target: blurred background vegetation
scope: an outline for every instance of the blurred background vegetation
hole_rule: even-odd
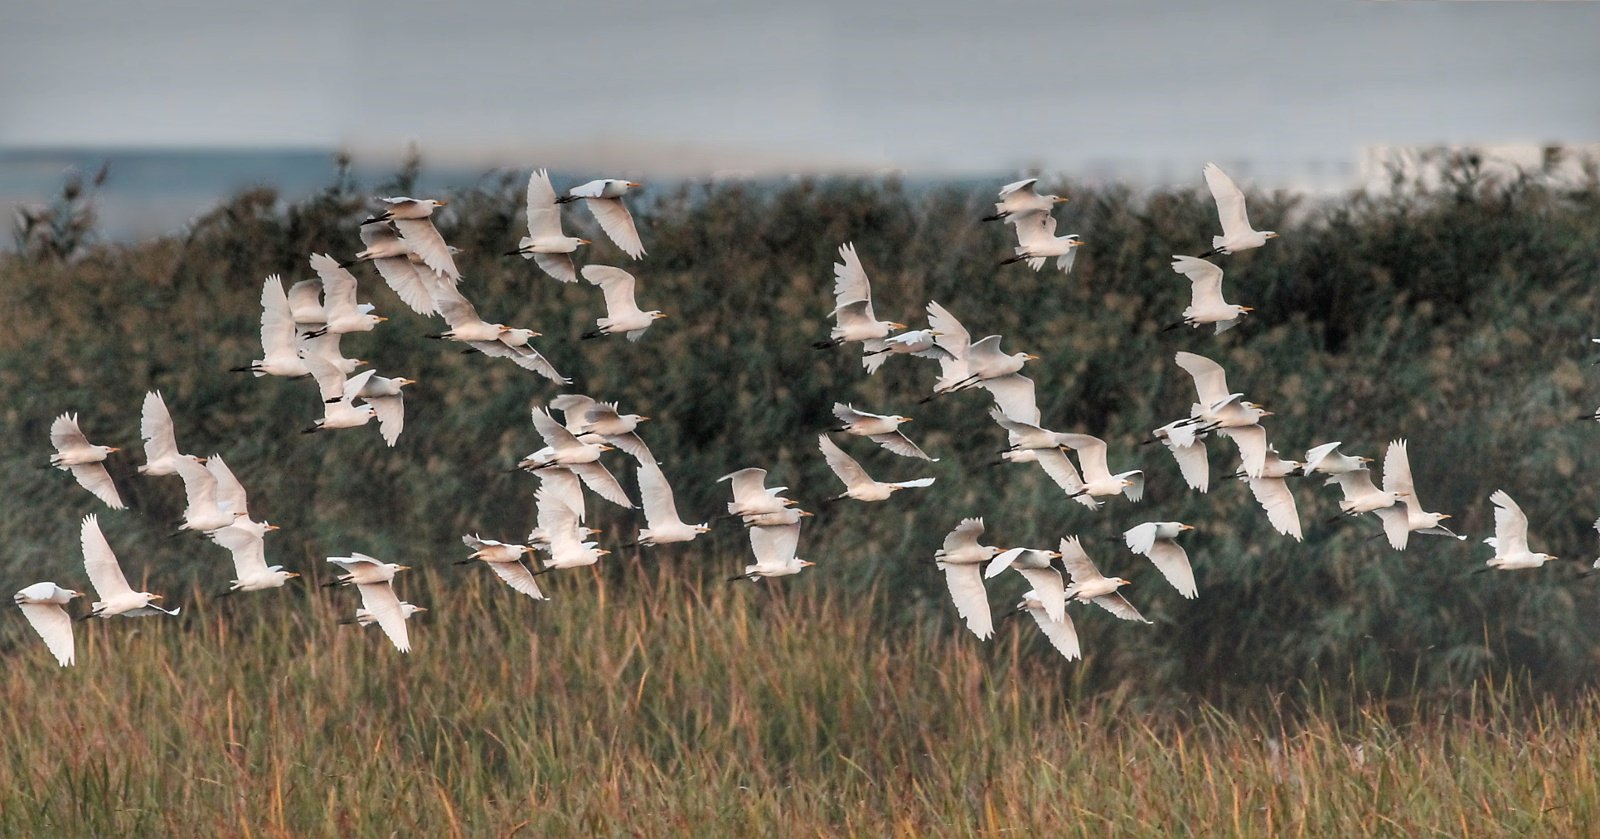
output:
[[[522,235],[525,172],[497,172],[453,192],[437,226],[463,253],[464,290],[487,318],[543,331],[539,345],[580,391],[656,418],[641,430],[674,484],[684,518],[700,522],[722,511],[728,489],[714,479],[743,466],[764,466],[819,516],[803,531],[801,555],[820,564],[782,587],[860,594],[873,624],[890,637],[963,632],[929,557],[960,518],[983,515],[993,544],[1047,546],[1078,533],[1103,570],[1134,580],[1129,596],[1156,624],[1147,628],[1080,611],[1085,661],[1050,667],[1077,690],[1179,706],[1200,699],[1226,706],[1271,694],[1446,698],[1482,678],[1505,674],[1538,691],[1571,692],[1592,682],[1600,649],[1595,582],[1578,577],[1594,553],[1600,428],[1573,419],[1600,404],[1600,372],[1590,368],[1600,292],[1600,190],[1592,163],[1582,184],[1537,171],[1494,177],[1472,153],[1437,157],[1426,179],[1397,176],[1391,191],[1314,201],[1292,194],[1250,195],[1252,220],[1283,235],[1263,249],[1223,259],[1228,297],[1257,311],[1229,334],[1160,330],[1181,312],[1189,291],[1169,257],[1204,250],[1217,222],[1203,189],[1150,192],[1062,184],[1061,227],[1088,240],[1071,275],[996,264],[1009,253],[1010,228],[982,223],[993,189],[852,179],[682,185],[648,191],[632,206],[650,255],[631,264],[576,210],[566,226],[596,241],[580,257],[633,270],[642,307],[670,312],[639,342],[577,339],[604,311],[598,288],[558,284],[521,259],[499,256]],[[516,540],[533,524],[534,477],[506,471],[539,444],[526,412],[562,391],[527,371],[424,339],[439,324],[409,313],[368,267],[354,269],[388,324],[344,341],[345,354],[422,382],[408,390],[406,431],[392,450],[370,429],[302,436],[320,408],[312,384],[226,372],[258,355],[259,290],[266,274],[309,278],[308,253],[354,254],[372,195],[406,194],[420,170],[414,162],[380,184],[355,183],[343,160],[324,192],[292,204],[265,187],[237,195],[172,237],[130,245],[95,242],[91,199],[104,173],[71,182],[59,203],[19,221],[16,251],[0,255],[0,302],[12,316],[0,336],[0,383],[6,390],[0,460],[10,501],[0,512],[4,576],[13,590],[43,578],[82,588],[78,518],[95,511],[130,575],[158,591],[216,593],[232,574],[224,551],[198,539],[168,537],[183,502],[178,481],[134,476],[141,395],[159,388],[173,413],[183,451],[222,454],[251,491],[253,513],[284,527],[268,543],[269,561],[321,574],[322,557],[360,551],[419,566],[460,558],[462,533]],[[897,357],[869,378],[855,350],[813,351],[809,343],[827,333],[834,252],[853,240],[872,279],[878,315],[918,325],[929,299],[945,304],[975,335],[1004,334],[1007,351],[1028,350],[1046,426],[1106,437],[1113,466],[1147,471],[1146,501],[1090,512],[1065,498],[1036,466],[988,467],[1005,442],[980,391],[919,404],[938,372],[933,361]],[[1213,490],[1189,493],[1166,452],[1136,444],[1192,402],[1190,379],[1171,362],[1176,350],[1200,352],[1226,366],[1231,386],[1273,410],[1268,437],[1287,456],[1332,439],[1380,460],[1388,440],[1408,438],[1420,496],[1428,508],[1450,513],[1469,542],[1417,538],[1403,554],[1374,539],[1376,521],[1324,523],[1337,512],[1335,488],[1294,484],[1307,539],[1301,545],[1272,531],[1244,485],[1218,478],[1237,463],[1231,448],[1212,443]],[[815,449],[833,401],[917,417],[910,435],[941,461],[923,465],[853,442],[846,447],[882,480],[934,475],[938,484],[876,505],[820,503],[839,489]],[[51,418],[76,411],[92,441],[128,448],[109,463],[132,510],[110,514],[62,473],[44,468]],[[617,554],[605,562],[712,587],[747,560],[744,533],[727,526],[692,546]],[[1120,544],[1120,532],[1145,520],[1186,520],[1201,597],[1187,602]],[[1533,572],[1479,574],[1493,527],[1489,493],[1508,490],[1531,516],[1533,547],[1573,559]],[[612,544],[630,541],[640,517],[594,500],[590,508]],[[1002,578],[990,588],[997,612],[1016,600],[1021,581]],[[19,619],[0,627],[0,644],[34,643]],[[523,606],[529,613],[561,612],[560,600]],[[1051,660],[1041,640],[1028,653]]]

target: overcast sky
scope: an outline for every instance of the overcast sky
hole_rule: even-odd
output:
[[[0,149],[45,146],[289,146],[393,152],[413,141],[433,158],[695,171],[901,168],[933,175],[1134,160],[1189,166],[1200,160],[1340,161],[1369,145],[1600,140],[1600,3],[1566,2],[986,2],[659,2],[349,2],[287,0],[259,3],[8,0],[0,44]]]

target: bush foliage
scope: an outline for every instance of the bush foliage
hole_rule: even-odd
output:
[[[1250,195],[1252,219],[1283,236],[1259,250],[1223,259],[1228,296],[1257,310],[1229,334],[1161,330],[1184,308],[1188,283],[1168,269],[1171,254],[1200,252],[1217,226],[1210,198],[1198,190],[1143,192],[1066,184],[1062,226],[1088,240],[1071,275],[1007,265],[1009,228],[980,223],[989,189],[849,179],[681,185],[651,192],[634,207],[650,255],[630,265],[579,210],[566,223],[596,241],[582,257],[635,271],[641,305],[670,312],[639,342],[577,339],[604,310],[597,288],[558,284],[505,252],[521,234],[522,174],[493,175],[454,193],[439,228],[463,253],[464,290],[487,318],[542,330],[541,348],[584,392],[656,418],[643,428],[691,521],[711,518],[726,500],[720,474],[761,465],[819,515],[803,532],[801,555],[820,564],[783,587],[828,591],[829,608],[870,610],[870,622],[889,639],[960,632],[930,557],[945,532],[964,516],[985,516],[994,544],[1046,546],[1078,533],[1103,569],[1134,580],[1130,595],[1155,627],[1080,617],[1086,661],[1064,666],[1040,646],[1045,671],[1089,693],[1120,691],[1180,703],[1298,690],[1447,696],[1490,674],[1510,674],[1538,690],[1569,691],[1589,684],[1599,649],[1593,584],[1574,573],[1593,549],[1600,428],[1572,421],[1600,401],[1600,375],[1588,367],[1600,282],[1600,188],[1528,172],[1502,179],[1466,155],[1438,162],[1442,179],[1318,202],[1290,194]],[[406,190],[415,167],[372,189],[341,174],[323,193],[288,205],[268,188],[237,195],[174,238],[0,256],[0,302],[13,316],[0,337],[0,381],[8,391],[0,449],[11,499],[0,515],[12,589],[43,578],[83,588],[77,520],[98,503],[45,463],[50,419],[72,410],[94,441],[137,449],[139,400],[147,389],[163,391],[185,451],[223,454],[251,491],[254,513],[284,527],[268,541],[271,561],[318,574],[324,556],[360,551],[418,566],[460,557],[462,533],[515,539],[532,525],[534,478],[506,470],[539,445],[526,412],[562,390],[522,369],[425,340],[439,325],[411,314],[366,267],[362,293],[393,319],[371,334],[346,337],[345,350],[386,374],[411,376],[406,432],[391,450],[369,429],[302,436],[320,408],[311,384],[226,372],[258,355],[258,300],[263,276],[309,277],[308,253],[353,254],[369,194]],[[849,240],[861,250],[881,316],[918,323],[927,300],[942,302],[978,336],[1003,333],[1007,350],[1029,350],[1046,426],[1105,436],[1114,466],[1135,464],[1149,475],[1146,501],[1089,512],[1068,500],[1035,466],[988,466],[1005,443],[978,391],[919,404],[937,372],[932,362],[897,357],[869,378],[852,351],[817,352],[808,345],[826,333],[834,249]],[[1288,456],[1330,439],[1377,458],[1390,439],[1409,438],[1420,498],[1474,538],[1466,543],[1419,538],[1402,554],[1373,539],[1374,521],[1323,523],[1337,511],[1334,490],[1306,481],[1294,486],[1307,536],[1303,545],[1273,533],[1242,483],[1217,479],[1236,459],[1213,442],[1213,490],[1189,493],[1163,450],[1137,445],[1151,429],[1185,413],[1193,391],[1171,356],[1184,349],[1222,362],[1233,387],[1273,410],[1268,437]],[[231,575],[224,551],[196,539],[168,537],[183,502],[177,480],[140,478],[129,452],[110,461],[133,510],[101,518],[132,579],[146,574],[154,591],[215,593]],[[934,475],[939,483],[876,505],[820,503],[838,490],[815,448],[834,401],[917,417],[912,435],[941,462],[926,465],[853,444],[848,447],[882,480]],[[688,548],[618,553],[609,564],[653,564],[703,598],[746,560],[745,536],[730,527]],[[1185,601],[1120,544],[1120,532],[1142,521],[1177,519],[1199,526],[1187,540],[1202,596]],[[1534,548],[1578,559],[1534,572],[1479,574],[1493,522],[1488,494],[1503,487],[1530,513]],[[536,633],[561,625],[564,603],[508,603]],[[594,501],[610,542],[629,541],[638,517]],[[453,584],[412,597],[455,609]],[[991,589],[997,610],[1021,592],[1008,578]],[[31,642],[17,619],[2,630],[6,642]],[[828,642],[826,624],[788,644]]]

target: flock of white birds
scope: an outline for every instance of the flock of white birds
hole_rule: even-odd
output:
[[[387,445],[395,446],[404,428],[404,377],[383,377],[341,353],[343,335],[371,331],[386,319],[358,300],[358,277],[349,269],[368,262],[405,305],[422,315],[441,317],[450,328],[430,337],[465,344],[463,351],[507,360],[562,385],[571,384],[531,343],[540,333],[485,320],[460,290],[461,273],[431,217],[444,200],[381,198],[386,207],[359,227],[363,250],[344,263],[325,253],[309,256],[316,277],[285,288],[278,275],[267,277],[261,294],[261,359],[233,369],[255,375],[314,379],[324,414],[306,433],[375,425]],[[1107,442],[1089,435],[1045,429],[1032,382],[1021,370],[1035,355],[1002,352],[999,334],[974,341],[958,319],[937,302],[928,302],[926,329],[877,318],[868,276],[852,244],[845,243],[834,267],[834,327],[819,349],[858,343],[868,375],[896,354],[934,359],[940,372],[925,402],[940,395],[981,388],[993,399],[990,415],[1009,440],[1000,463],[1037,463],[1067,497],[1095,510],[1116,497],[1139,503],[1146,483],[1142,469],[1112,472]],[[543,600],[538,575],[595,564],[606,554],[585,525],[588,492],[626,509],[635,504],[601,457],[614,449],[634,460],[645,522],[633,544],[646,547],[693,541],[711,524],[685,524],[677,510],[672,487],[638,430],[648,418],[582,394],[567,393],[531,410],[532,426],[546,445],[517,464],[538,477],[536,527],[519,543],[465,535],[466,563],[484,563],[515,592]],[[1172,454],[1187,486],[1204,494],[1210,486],[1208,438],[1225,437],[1237,448],[1240,466],[1231,476],[1246,482],[1275,531],[1301,541],[1300,517],[1287,478],[1319,474],[1342,490],[1341,516],[1376,515],[1393,549],[1405,550],[1411,533],[1457,536],[1441,523],[1450,516],[1425,511],[1414,488],[1405,440],[1389,444],[1380,489],[1371,472],[1373,458],[1346,455],[1335,441],[1312,447],[1300,462],[1280,456],[1260,422],[1272,413],[1230,389],[1222,366],[1198,354],[1178,351],[1174,362],[1192,377],[1197,398],[1185,415],[1151,432]],[[1067,660],[1082,657],[1068,603],[1095,603],[1122,620],[1149,623],[1121,592],[1128,580],[1102,574],[1077,536],[1064,536],[1056,549],[983,546],[984,520],[967,517],[948,534],[934,557],[959,615],[980,640],[995,632],[985,580],[1015,569],[1031,587],[1011,614],[1026,612]],[[236,576],[226,594],[277,588],[300,575],[267,563],[265,537],[277,527],[251,518],[246,490],[220,456],[180,454],[171,417],[159,393],[150,392],[143,403],[140,428],[146,462],[136,470],[145,477],[175,476],[183,482],[187,502],[179,530],[198,532],[230,552]],[[646,253],[624,198],[640,184],[620,179],[593,180],[558,196],[546,171],[532,174],[527,191],[528,235],[512,250],[561,283],[578,281],[572,254],[590,241],[563,233],[561,205],[582,200],[609,239],[634,260]],[[1259,248],[1278,234],[1251,228],[1242,191],[1213,163],[1203,173],[1217,206],[1223,233],[1199,256],[1174,255],[1172,268],[1191,282],[1191,303],[1171,326],[1229,328],[1252,309],[1223,300],[1221,267],[1206,258]],[[796,574],[813,564],[797,556],[804,512],[782,487],[766,487],[767,470],[749,466],[725,476],[733,496],[722,519],[739,519],[747,529],[754,561],[731,580],[759,580]],[[911,416],[874,413],[836,402],[837,426],[817,440],[821,454],[844,488],[828,501],[886,502],[897,492],[932,485],[932,477],[888,482],[875,479],[829,435],[865,438],[897,456],[935,461],[904,433]],[[1023,262],[1037,272],[1054,256],[1059,270],[1070,271],[1081,238],[1056,235],[1055,207],[1068,198],[1038,193],[1031,178],[1003,187],[991,217],[1014,227],[1017,246],[1003,264]],[[378,625],[400,652],[410,651],[407,619],[426,608],[401,600],[394,582],[409,567],[356,553],[326,559],[340,569],[328,586],[355,586],[361,601],[346,623]],[[132,590],[94,515],[87,515],[80,530],[85,572],[98,598],[79,619],[179,613],[156,605],[162,595]],[[52,466],[71,472],[76,481],[112,509],[125,508],[104,460],[118,448],[90,443],[74,414],[62,414],[51,426]],[[603,291],[606,314],[584,338],[620,333],[637,342],[664,312],[639,309],[633,276],[617,267],[589,264],[580,276]],[[43,581],[18,591],[14,600],[62,667],[75,662],[73,620],[65,607],[82,593]],[[1124,531],[1125,548],[1148,558],[1183,598],[1199,596],[1189,557],[1177,540],[1192,524],[1150,520]],[[1529,550],[1526,517],[1508,494],[1497,490],[1490,569],[1534,568],[1556,558]]]

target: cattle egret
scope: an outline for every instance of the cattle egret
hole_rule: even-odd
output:
[[[322,330],[329,334],[344,334],[370,331],[387,319],[371,314],[372,307],[357,303],[357,280],[349,271],[339,265],[338,261],[326,254],[312,254],[308,260],[322,281],[324,309],[326,323]]]
[[[790,525],[753,527],[749,529],[751,547],[755,560],[754,564],[746,566],[743,573],[729,579],[733,581],[744,579],[754,582],[759,579],[793,575],[815,564],[796,557],[800,528],[800,523]]]
[[[1393,491],[1380,490],[1375,486],[1369,468],[1338,474],[1331,480],[1338,483],[1343,493],[1343,499],[1339,504],[1342,512],[1340,517],[1352,517],[1360,514],[1372,512],[1392,506],[1402,499],[1401,495]]]
[[[1024,594],[1017,607],[1017,611],[1026,611],[1033,619],[1051,645],[1069,661],[1081,659],[1081,648],[1074,624],[1070,616],[1064,613],[1058,619],[1050,617],[1044,606],[1044,601],[1038,592],[1030,590]]]
[[[182,520],[178,527],[179,531],[211,532],[230,526],[239,518],[247,516],[247,509],[233,507],[234,497],[224,498],[219,493],[217,474],[198,458],[189,455],[177,462],[177,471],[184,484],[186,504]]]
[[[80,428],[76,414],[62,414],[53,421],[50,430],[50,440],[57,452],[49,458],[50,465],[63,471],[70,471],[80,486],[93,494],[112,509],[125,509],[124,504],[110,475],[103,463],[109,454],[121,450],[116,447],[91,444]]]
[[[306,363],[317,383],[324,405],[324,416],[314,421],[313,426],[303,429],[303,433],[312,433],[317,431],[365,426],[375,415],[377,409],[371,404],[355,405],[353,400],[375,373],[371,369],[350,378],[333,364],[318,356],[313,355],[306,358]]]
[[[544,573],[552,570],[592,565],[611,552],[597,547],[597,543],[584,541],[577,517],[564,502],[547,496],[549,491],[542,487],[536,494],[538,525],[549,538],[548,555],[544,569],[536,573]]]
[[[1015,570],[1027,579],[1039,596],[1045,610],[1052,619],[1061,620],[1065,618],[1065,588],[1060,574],[1052,563],[1061,557],[1060,552],[1026,548],[1014,548],[998,553],[990,562],[984,573],[985,578],[993,578],[1008,568]]]
[[[480,561],[489,566],[494,573],[513,590],[537,600],[547,599],[540,589],[532,571],[523,563],[522,558],[525,554],[531,554],[535,549],[529,545],[511,544],[482,538],[476,535],[462,537],[462,543],[473,551],[466,560],[456,564],[464,564]]]
[[[142,404],[140,430],[144,445],[146,463],[138,467],[137,472],[148,476],[177,475],[177,461],[183,456],[179,454],[175,438],[172,418],[159,392],[150,390],[146,395]]]
[[[1405,550],[1408,544],[1409,535],[1414,532],[1430,535],[1448,536],[1462,541],[1466,538],[1453,533],[1441,523],[1451,515],[1425,512],[1416,496],[1405,440],[1392,441],[1385,456],[1383,479],[1384,489],[1398,496],[1400,503],[1376,510],[1391,546],[1398,550]]]
[[[386,614],[375,612],[366,608],[358,608],[352,617],[340,620],[340,624],[354,624],[362,628],[370,626],[377,622],[400,652],[408,653],[410,649],[408,633],[405,624],[414,614],[428,611],[427,607],[420,607],[407,602],[396,600],[397,611],[399,618],[397,622]],[[398,638],[385,623],[386,620],[398,628]],[[383,601],[386,608],[388,598],[384,597]]]
[[[531,330],[517,329],[498,323],[489,323],[480,317],[475,307],[456,288],[437,283],[433,290],[433,301],[450,328],[442,333],[428,337],[467,344],[468,348],[492,357],[510,359],[519,366],[537,373],[559,384],[569,384],[570,380],[561,375],[545,357],[529,345],[529,340],[541,334]]]
[[[425,607],[416,607],[400,601],[393,588],[391,580],[356,584],[362,600],[362,608],[357,611],[352,621],[363,627],[376,622],[400,653],[409,653],[411,649],[407,628],[407,620],[415,613],[426,611]]]
[[[888,348],[884,341],[892,331],[905,329],[905,324],[878,320],[873,310],[871,285],[852,243],[845,243],[839,247],[840,262],[833,265],[835,280],[833,291],[836,306],[831,315],[835,318],[835,325],[830,332],[830,339],[813,345],[820,349],[851,342],[862,342],[864,353],[878,353]]]
[[[1133,502],[1139,502],[1142,498],[1144,486],[1144,475],[1142,470],[1131,470],[1115,474],[1110,473],[1107,463],[1107,444],[1099,438],[1082,434],[1063,434],[1058,436],[1061,444],[1077,452],[1084,485],[1076,494],[1093,498],[1114,496],[1120,493]]]
[[[536,511],[539,504],[555,503],[564,506],[580,524],[586,519],[586,507],[580,479],[569,470],[559,467],[549,467],[533,473],[540,479],[540,492],[536,493]],[[541,549],[547,549],[550,543],[550,535],[536,524],[527,537],[527,542]],[[579,538],[587,538],[603,531],[579,526]]]
[[[323,587],[373,584],[391,582],[399,572],[410,570],[409,566],[385,562],[358,552],[353,552],[349,557],[327,557],[326,561],[341,568],[344,573],[338,574],[334,580],[323,584]]]
[[[1168,331],[1182,325],[1197,327],[1207,324],[1215,324],[1214,334],[1219,334],[1237,325],[1239,318],[1253,311],[1252,307],[1230,304],[1224,300],[1221,289],[1223,276],[1223,270],[1211,262],[1191,256],[1174,255],[1172,266],[1174,272],[1184,275],[1191,281],[1191,303],[1182,313],[1183,320],[1166,327]]]
[[[596,320],[598,329],[583,334],[580,338],[587,339],[602,335],[625,334],[630,341],[638,341],[649,328],[654,321],[669,316],[658,310],[644,311],[639,308],[635,300],[635,278],[627,272],[614,267],[601,265],[586,265],[582,272],[584,279],[603,290],[607,316]]]
[[[235,372],[252,372],[255,377],[274,376],[293,378],[309,375],[309,371],[301,358],[300,334],[291,313],[289,300],[283,289],[280,277],[275,274],[267,277],[264,283],[261,297],[262,313],[260,323],[260,338],[263,349],[263,358],[251,362],[244,367],[230,368]],[[321,324],[321,305],[317,304],[318,328]],[[313,294],[313,299],[320,289],[319,282]]]
[[[61,667],[73,666],[75,662],[75,649],[71,617],[64,608],[72,599],[82,596],[80,592],[64,589],[51,582],[41,582],[26,587],[14,594],[14,601]]]
[[[1066,597],[1084,602],[1093,602],[1122,620],[1150,623],[1117,590],[1131,583],[1123,578],[1108,578],[1104,577],[1087,555],[1076,535],[1062,538],[1060,552],[1062,564],[1069,574],[1073,584],[1066,590]]]
[[[1197,433],[1189,419],[1169,423],[1152,431],[1153,438],[1160,441],[1172,455],[1186,484],[1191,488],[1206,494],[1209,488],[1209,463],[1204,441],[1205,433]]]
[[[848,498],[868,502],[887,500],[894,492],[904,489],[930,486],[935,482],[935,478],[925,478],[899,482],[882,482],[872,479],[856,460],[850,457],[825,434],[819,436],[819,446],[829,467],[845,485],[847,491],[828,500],[834,501]]]
[[[632,509],[633,505],[614,476],[599,460],[600,454],[614,447],[606,443],[594,444],[582,442],[559,423],[545,410],[535,407],[531,412],[533,425],[548,446],[518,463],[519,467],[532,471],[552,466],[560,466],[573,472],[593,491],[607,500],[622,507]]]
[[[1247,481],[1252,494],[1267,515],[1269,522],[1277,532],[1290,536],[1300,542],[1303,538],[1296,503],[1285,478],[1304,474],[1304,464],[1282,458],[1275,450],[1269,447],[1261,474],[1253,477],[1240,472],[1237,477]]]
[[[521,239],[516,250],[507,255],[521,255],[525,259],[533,259],[540,269],[553,278],[562,282],[576,282],[577,276],[570,255],[580,246],[590,244],[589,240],[567,236],[561,229],[560,213],[555,192],[546,170],[540,169],[531,174],[526,195],[529,236]]]
[[[995,214],[983,217],[983,221],[1002,220],[1012,224],[1018,224],[1042,213],[1049,213],[1056,204],[1068,201],[1066,197],[1054,195],[1040,195],[1036,190],[1037,178],[1030,178],[1003,186],[998,193],[999,202],[995,203]]]
[[[747,517],[780,513],[797,502],[780,494],[786,487],[765,487],[766,469],[748,467],[717,478],[718,482],[729,481],[733,499],[728,505],[729,516]]]
[[[941,374],[934,388],[935,395],[974,386],[985,380],[1016,375],[1028,361],[1037,360],[1038,356],[1026,353],[1007,354],[1000,351],[1001,336],[993,335],[976,342],[971,341],[970,334],[958,320],[935,301],[927,306],[930,326],[938,332],[938,343],[949,354],[949,358],[940,358]],[[1037,423],[1038,417],[1018,416],[1018,420]]]
[[[1015,255],[1002,261],[1002,265],[1023,261],[1036,272],[1043,268],[1049,257],[1056,257],[1056,268],[1069,273],[1075,260],[1076,250],[1085,243],[1075,233],[1060,237],[1055,236],[1058,221],[1046,212],[1017,222],[1016,229],[1019,244],[1014,250]]]
[[[393,447],[404,427],[404,405],[402,389],[416,381],[401,377],[389,378],[371,375],[353,395],[372,408],[379,425],[381,435],[388,446]]]
[[[990,561],[1001,550],[997,547],[981,545],[977,541],[984,531],[983,518],[966,518],[944,538],[942,547],[935,554],[935,561],[944,573],[946,584],[955,607],[969,629],[981,640],[989,638],[993,633],[993,623],[980,566]]]
[[[1195,529],[1192,525],[1176,522],[1146,522],[1124,532],[1124,541],[1128,548],[1136,554],[1146,556],[1181,596],[1191,599],[1196,598],[1198,592],[1187,552],[1174,540],[1183,533]]]
[[[898,430],[900,425],[910,422],[912,418],[896,415],[880,415],[857,410],[843,403],[834,403],[833,414],[844,425],[831,430],[869,438],[890,452],[907,457],[918,458],[934,462],[938,460],[927,455],[902,432]]]
[[[1342,444],[1336,441],[1317,446],[1307,451],[1305,457],[1304,470],[1307,475],[1317,473],[1333,476],[1366,469],[1368,464],[1374,462],[1374,458],[1350,456],[1339,453],[1336,449]],[[1331,479],[1326,483],[1334,483]]]
[[[177,615],[181,609],[167,610],[155,605],[153,601],[161,599],[163,595],[133,591],[100,528],[96,515],[89,515],[82,520],[81,539],[85,570],[98,599],[91,604],[90,612],[81,618],[98,617],[107,619],[119,615],[131,617],[158,614]]]
[[[677,510],[673,491],[663,471],[653,458],[640,459],[637,472],[641,501],[647,525],[639,531],[636,544],[644,546],[655,546],[664,544],[689,542],[701,534],[710,532],[709,523],[690,525],[683,522]]]
[[[565,428],[576,435],[597,434],[641,462],[652,457],[648,448],[636,433],[637,426],[651,418],[637,414],[622,414],[615,402],[601,402],[582,394],[563,394],[550,401],[550,408],[563,411]]]
[[[1517,503],[1504,490],[1498,490],[1489,498],[1495,506],[1495,535],[1482,540],[1495,549],[1495,555],[1485,563],[1490,567],[1503,570],[1512,570],[1538,567],[1559,558],[1548,554],[1531,552],[1527,541],[1528,519]]]
[[[390,205],[388,210],[364,222],[364,226],[386,221],[393,223],[408,250],[433,272],[453,283],[460,280],[461,276],[453,261],[451,248],[446,244],[431,220],[434,210],[446,206],[448,201],[399,197],[378,199]]]
[[[350,261],[340,265],[347,268],[358,261],[370,261],[384,280],[406,306],[421,315],[430,316],[438,314],[432,295],[433,285],[444,278],[419,260],[414,261],[408,240],[401,237],[398,230],[390,223],[379,223],[362,226],[359,234],[366,248]]]
[[[213,541],[230,551],[237,578],[231,581],[231,586],[222,596],[228,595],[238,591],[255,591],[282,587],[290,580],[300,577],[299,573],[284,570],[282,566],[266,564],[263,534],[278,529],[277,525],[261,524],[253,528],[232,526],[220,529],[209,535]]]
[[[1268,240],[1279,236],[1275,231],[1257,231],[1252,228],[1247,215],[1243,193],[1221,169],[1213,163],[1208,163],[1202,171],[1216,204],[1223,234],[1212,238],[1212,248],[1199,256],[1206,257],[1219,253],[1228,254],[1261,247]]]
[[[640,183],[618,179],[602,179],[592,181],[570,189],[567,196],[556,199],[558,203],[567,203],[582,199],[608,237],[622,250],[635,260],[646,254],[631,214],[621,199],[629,190],[641,187]]]
[[[897,355],[907,355],[925,358],[944,359],[949,357],[949,353],[937,344],[938,333],[932,329],[921,329],[890,336],[882,340],[883,349],[865,351],[862,359],[864,367],[870,375],[875,373],[890,356]]]

